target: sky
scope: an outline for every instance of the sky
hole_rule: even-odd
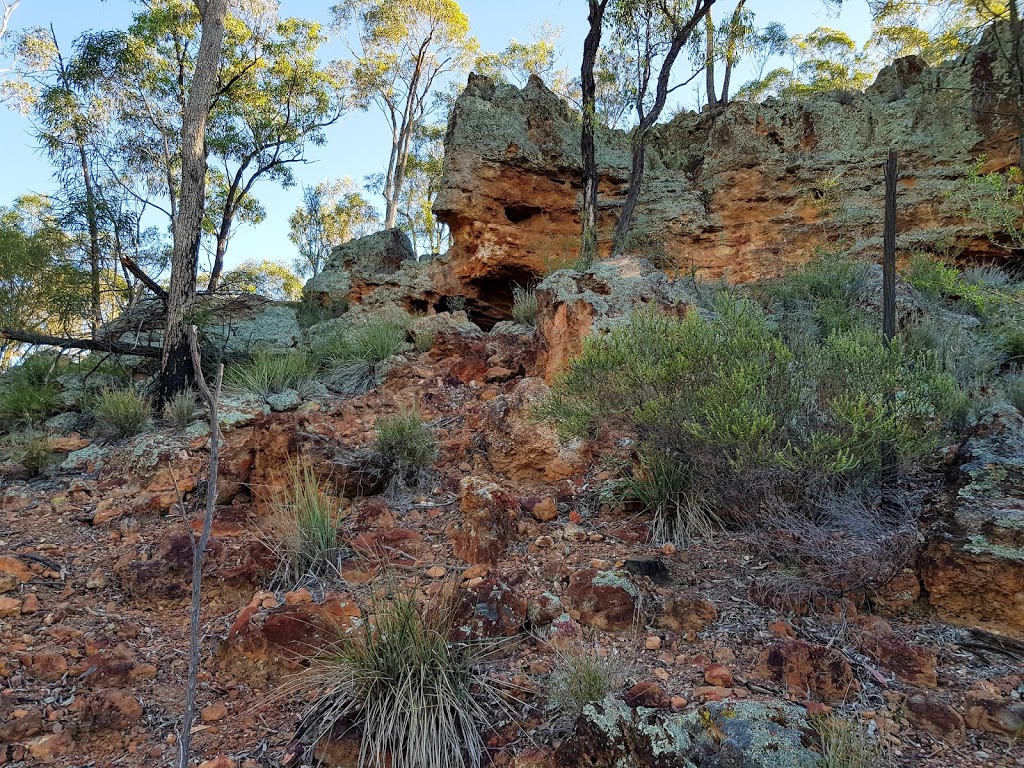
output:
[[[297,253],[288,238],[288,218],[302,200],[302,185],[349,176],[361,185],[365,176],[385,170],[390,146],[390,134],[383,116],[372,107],[366,113],[351,113],[326,130],[327,144],[308,149],[305,164],[294,166],[297,184],[287,190],[265,181],[253,188],[268,216],[259,226],[242,226],[231,240],[226,261],[228,267],[246,260],[277,260],[290,263]],[[511,37],[529,42],[532,30],[548,20],[563,30],[558,44],[562,53],[559,65],[577,72],[587,25],[587,3],[582,0],[461,0],[482,50],[502,50]],[[11,19],[11,33],[25,26],[52,25],[63,46],[86,30],[125,28],[140,4],[128,0],[24,0]],[[0,138],[4,149],[0,167],[0,205],[9,205],[18,195],[28,192],[46,193],[53,190],[52,169],[36,147],[28,119],[0,106]],[[808,32],[821,25],[842,28],[860,44],[870,33],[870,17],[864,0],[847,0],[839,16],[820,0],[754,0],[748,6],[756,13],[759,24],[779,20],[791,34]],[[331,0],[281,0],[281,15],[328,21]],[[322,59],[327,60],[345,55],[340,41],[334,41],[324,48]],[[750,77],[740,68],[733,82],[741,84]]]

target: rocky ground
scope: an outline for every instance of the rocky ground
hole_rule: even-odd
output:
[[[308,655],[327,644],[332,630],[368,610],[370,595],[388,572],[426,592],[457,589],[466,629],[479,634],[513,638],[491,676],[518,689],[518,724],[501,724],[489,743],[493,765],[689,765],[659,761],[652,729],[676,733],[686,722],[717,731],[716,751],[731,743],[745,744],[748,762],[717,765],[813,765],[814,734],[804,718],[830,710],[865,723],[886,747],[887,759],[899,766],[1024,766],[1024,644],[939,620],[915,569],[866,602],[790,605],[762,586],[776,567],[747,533],[725,533],[689,547],[653,546],[642,514],[597,503],[592,492],[603,476],[589,445],[561,443],[548,426],[530,421],[529,408],[547,389],[542,380],[523,376],[537,352],[531,336],[457,331],[439,335],[432,350],[393,367],[383,388],[360,397],[315,396],[275,413],[262,402],[233,398],[227,402],[219,501],[204,581],[203,660],[194,748],[208,767],[306,765],[315,759],[292,743],[297,721],[312,693],[298,676]],[[66,455],[60,469],[36,481],[8,480],[0,502],[0,763],[87,766],[171,764],[184,697],[191,553],[188,530],[202,492],[210,436],[200,422],[180,434],[169,427],[111,446],[73,433],[56,442]],[[272,556],[260,542],[268,489],[280,485],[289,457],[301,452],[344,492],[360,479],[352,457],[372,439],[374,419],[416,402],[436,431],[443,455],[429,489],[397,499],[377,494],[350,499],[346,531],[351,552],[338,582],[285,593],[267,589]],[[624,680],[619,699],[576,724],[545,708],[550,675],[567,651],[593,646],[622,666]],[[325,745],[320,755],[337,765],[353,765],[350,741]],[[767,722],[770,745],[791,744],[787,756],[752,758]]]

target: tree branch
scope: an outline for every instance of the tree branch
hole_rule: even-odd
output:
[[[125,269],[126,269],[148,288],[151,292],[165,302],[167,298],[167,292],[148,275],[141,268],[131,257],[126,254],[121,254],[120,260]]]

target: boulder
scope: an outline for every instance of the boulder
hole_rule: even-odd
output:
[[[496,564],[504,552],[512,532],[519,505],[514,496],[497,484],[478,477],[465,477],[460,483],[459,494],[460,521],[454,525],[451,533],[454,554],[471,564]]]
[[[820,756],[805,745],[806,735],[812,732],[803,712],[792,705],[743,701],[711,702],[697,709],[682,713],[644,707],[631,708],[627,703],[616,699],[608,698],[587,706],[577,719],[572,732],[557,750],[556,765],[572,768],[586,766],[590,768],[691,768],[696,765],[729,768],[814,768],[820,764]]]
[[[579,615],[579,622],[604,631],[621,630],[632,628],[638,619],[640,592],[626,574],[589,568],[572,573],[565,596],[569,604]]]
[[[784,684],[792,695],[803,698],[810,697],[826,703],[842,703],[859,687],[848,661],[838,650],[822,645],[801,640],[786,640],[772,644],[762,652],[756,668],[752,673],[753,677]]]

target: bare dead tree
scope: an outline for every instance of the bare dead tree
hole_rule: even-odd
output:
[[[883,320],[883,333],[886,345],[891,343],[896,333],[896,304],[895,289],[896,267],[896,185],[898,172],[896,151],[890,148],[885,168],[885,208],[883,262],[883,288],[882,292]]]
[[[211,450],[206,493],[203,526],[198,542],[193,539],[193,561],[189,640],[189,661],[185,708],[181,735],[179,768],[188,768],[190,756],[191,730],[196,708],[196,697],[200,659],[200,627],[202,576],[205,551],[210,538],[217,495],[217,483],[220,436],[218,407],[223,377],[223,363],[219,366],[214,389],[211,393],[202,371],[196,326],[191,325],[187,333],[192,362],[195,372],[195,381],[202,397],[208,405],[211,436]]]

